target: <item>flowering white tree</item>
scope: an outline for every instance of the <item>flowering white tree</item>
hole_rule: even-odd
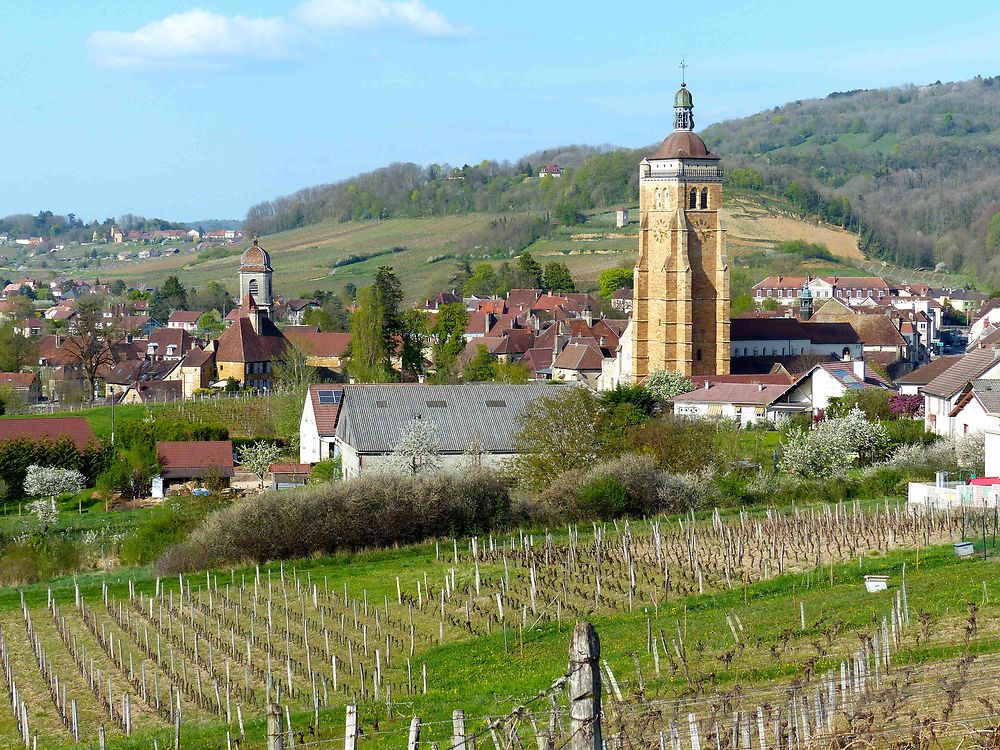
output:
[[[974,431],[962,435],[955,441],[955,449],[958,465],[977,474],[982,474],[985,470],[985,434],[981,431]]]
[[[281,451],[276,444],[260,441],[240,449],[238,453],[238,461],[241,467],[255,474],[258,478],[262,489],[265,476],[273,463],[277,462],[281,455]]]
[[[661,369],[650,373],[643,384],[661,401],[694,390],[694,386],[691,381],[680,374],[675,372]]]
[[[403,431],[399,443],[395,446],[391,459],[391,463],[397,470],[414,474],[436,471],[441,465],[441,460],[439,454],[439,444],[433,425],[426,419],[414,419]]]
[[[866,462],[878,460],[884,455],[888,443],[886,430],[883,425],[869,422],[862,411],[856,407],[843,418],[824,420],[812,431],[801,429],[791,431],[783,446],[782,469],[805,477],[829,477],[844,473],[852,467],[859,458]]]
[[[85,486],[85,476],[77,470],[29,465],[23,485],[25,494],[39,498],[28,505],[28,509],[36,516],[41,524],[46,527],[54,524],[58,517],[55,499],[57,495],[78,492]]]

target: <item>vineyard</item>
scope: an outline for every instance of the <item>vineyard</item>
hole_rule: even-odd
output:
[[[204,573],[174,578],[106,577],[23,592],[0,613],[0,652],[7,698],[0,711],[0,747],[114,747],[265,748],[268,707],[278,704],[285,747],[332,747],[343,742],[348,724],[365,747],[403,747],[415,729],[424,742],[453,743],[453,708],[465,711],[461,732],[497,748],[558,747],[570,732],[565,685],[568,634],[580,619],[595,622],[603,641],[604,734],[626,745],[682,748],[796,748],[836,733],[872,741],[891,734],[948,735],[972,722],[999,722],[1000,696],[991,679],[1000,649],[1000,627],[990,597],[1000,598],[992,561],[956,561],[946,545],[970,529],[993,530],[994,519],[945,512],[921,513],[888,504],[868,509],[849,504],[795,511],[679,518],[467,539],[450,539],[411,549]],[[865,594],[863,574],[889,574],[889,592]]]

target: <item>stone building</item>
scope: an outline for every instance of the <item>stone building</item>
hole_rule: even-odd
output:
[[[684,83],[674,98],[675,130],[662,143],[656,152],[641,162],[639,177],[640,249],[634,277],[631,380],[639,382],[658,369],[677,372],[687,377],[728,373],[730,349],[729,321],[730,317],[729,269],[726,258],[724,230],[720,220],[723,172],[718,159],[694,131],[693,98]]]
[[[251,295],[258,309],[265,312],[268,318],[273,319],[272,275],[273,271],[269,255],[259,244],[258,239],[254,238],[252,246],[242,254],[239,273],[240,291],[240,300],[247,300],[247,295]]]

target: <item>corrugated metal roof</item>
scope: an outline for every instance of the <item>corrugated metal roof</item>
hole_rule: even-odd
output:
[[[391,453],[414,419],[430,420],[437,438],[439,451],[443,453],[463,453],[476,444],[481,451],[491,453],[512,453],[518,417],[529,403],[540,397],[554,395],[564,388],[580,386],[533,384],[522,385],[484,384],[454,385],[345,385],[340,415],[337,422],[336,437],[362,453]]]

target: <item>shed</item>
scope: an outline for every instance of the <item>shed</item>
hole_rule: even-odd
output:
[[[218,478],[227,483],[235,475],[232,442],[228,441],[157,441],[156,450],[161,469],[159,477],[164,488],[173,483],[180,483],[194,479]]]
[[[272,489],[278,490],[291,489],[310,483],[312,465],[300,463],[276,463],[270,465],[269,470],[272,477]]]

